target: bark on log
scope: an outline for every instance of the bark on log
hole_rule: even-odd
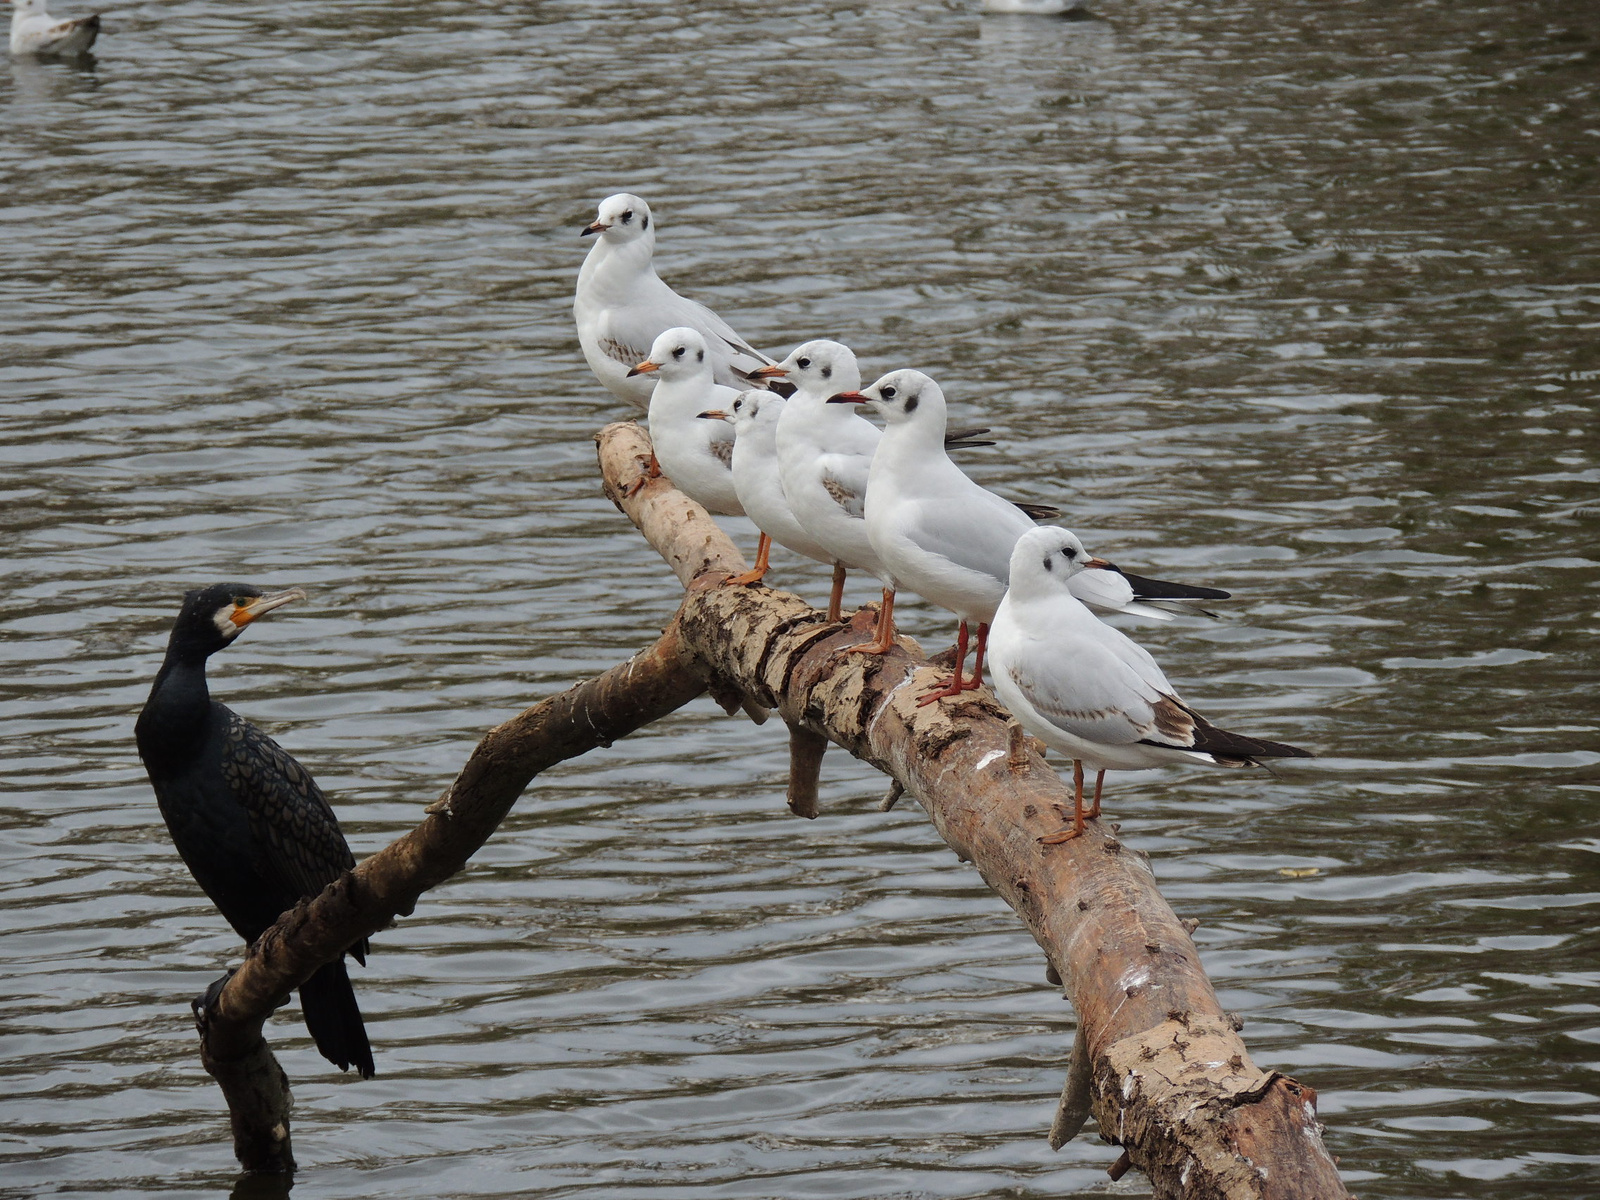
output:
[[[1096,821],[1085,836],[1053,846],[1038,841],[1071,820],[1071,792],[1024,739],[1012,740],[1008,715],[985,688],[952,704],[916,705],[938,674],[913,644],[879,657],[842,652],[870,638],[871,610],[834,625],[796,596],[764,587],[701,587],[708,575],[689,573],[685,545],[715,574],[723,562],[709,518],[698,535],[684,526],[694,515],[662,498],[671,481],[661,478],[619,504],[691,589],[677,616],[687,647],[714,672],[760,704],[777,709],[787,723],[825,737],[887,773],[920,803],[942,837],[1022,918],[1060,978],[1078,1016],[1089,1105],[1102,1133],[1150,1177],[1157,1197],[1212,1200],[1340,1200],[1348,1195],[1321,1141],[1313,1090],[1254,1064],[1212,989],[1189,934],[1159,894],[1145,854],[1124,845],[1109,822]],[[602,470],[646,452],[643,432],[629,422],[607,426],[598,437]],[[1060,1114],[1068,1125],[1078,1098],[1067,1096]]]

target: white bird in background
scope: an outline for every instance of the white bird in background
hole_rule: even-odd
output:
[[[1124,634],[1098,620],[1073,592],[1072,581],[1097,563],[1074,534],[1057,526],[1030,530],[1017,540],[1009,561],[1010,585],[994,617],[988,641],[995,694],[1028,731],[1073,759],[1075,814],[1072,828],[1040,840],[1054,844],[1080,835],[1083,829],[1083,766],[1098,770],[1091,819],[1099,815],[1101,786],[1106,769],[1140,769],[1186,761],[1233,767],[1260,765],[1259,758],[1311,756],[1310,752],[1288,745],[1242,736],[1216,728],[1183,703],[1152,657]]]
[[[9,48],[12,55],[58,56],[65,57],[83,55],[92,45],[100,32],[101,18],[99,14],[74,19],[58,20],[47,13],[44,0],[12,0],[13,10]]]
[[[982,11],[991,13],[1065,17],[1082,19],[1090,17],[1081,0],[983,0]]]
[[[824,548],[835,569],[827,620],[840,620],[846,569],[865,570],[882,577],[882,569],[867,533],[863,507],[871,461],[881,435],[880,430],[850,410],[827,404],[831,395],[860,388],[860,375],[854,353],[838,342],[820,339],[801,344],[782,362],[757,369],[754,373],[760,379],[784,378],[797,388],[784,406],[775,429],[780,481],[791,511],[809,539]]]
[[[787,401],[775,393],[752,389],[738,395],[727,408],[701,412],[700,417],[728,422],[735,435],[731,466],[734,488],[745,513],[761,531],[756,564],[752,570],[727,581],[730,585],[738,586],[762,580],[769,566],[770,544],[775,541],[783,547],[827,565],[834,561],[828,550],[809,536],[794,515],[783,490],[777,456],[777,425]]]
[[[664,472],[680,490],[711,512],[723,515],[744,515],[731,472],[735,433],[727,425],[698,419],[705,409],[731,404],[737,393],[732,389],[715,383],[706,341],[696,329],[681,327],[664,331],[653,341],[648,356],[626,372],[630,379],[656,376],[648,407],[649,428],[655,459],[648,477]]]
[[[600,382],[618,398],[642,410],[648,407],[651,392],[650,381],[632,376],[629,369],[646,356],[655,339],[668,328],[690,327],[704,335],[714,382],[739,389],[750,386],[752,371],[773,361],[750,346],[711,310],[676,293],[658,277],[652,263],[656,232],[649,205],[637,196],[621,192],[601,202],[596,220],[583,229],[583,235],[598,234],[579,272],[573,308],[582,352]]]
[[[989,625],[1006,591],[1012,548],[1040,515],[1059,516],[1055,509],[1020,507],[973,482],[945,453],[946,401],[939,384],[920,371],[900,370],[886,374],[867,389],[837,393],[829,403],[866,405],[887,423],[871,466],[864,507],[866,530],[888,582],[877,639],[855,650],[883,654],[891,648],[893,590],[903,587],[956,614],[960,620],[954,675],[945,686],[921,698],[924,704],[980,686]],[[1169,621],[1169,614],[1142,601],[1150,599],[1223,599],[1229,593],[1131,576],[1100,560],[1093,561],[1101,569],[1075,575],[1070,585],[1074,595],[1096,612],[1132,614]],[[969,623],[977,625],[976,659],[971,680],[962,682]]]

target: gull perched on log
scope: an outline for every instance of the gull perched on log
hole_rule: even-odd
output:
[[[924,704],[980,686],[988,628],[1006,591],[1012,549],[1040,513],[1057,516],[1055,509],[1023,509],[973,482],[944,452],[947,404],[939,384],[920,371],[900,370],[888,373],[865,390],[834,394],[829,403],[863,405],[883,417],[886,427],[872,463],[864,504],[865,527],[888,584],[883,611],[892,614],[892,592],[901,586],[956,614],[960,620],[955,671],[948,684],[922,698]],[[1075,576],[1069,585],[1077,598],[1097,613],[1123,613],[1168,620],[1169,615],[1145,601],[1223,599],[1228,592],[1130,576],[1111,564],[1095,560],[1102,569]],[[892,646],[893,625],[881,621],[874,641],[856,650],[883,654]],[[970,623],[977,625],[977,648],[972,680],[961,681]]]
[[[677,293],[659,278],[652,263],[657,231],[649,205],[638,196],[621,192],[602,201],[595,220],[582,229],[582,236],[598,235],[579,272],[573,310],[582,351],[599,381],[621,400],[639,409],[648,408],[651,392],[650,381],[635,377],[629,369],[646,357],[656,337],[669,328],[690,327],[705,337],[714,382],[736,389],[751,386],[751,372],[773,360],[752,347],[712,310]]]
[[[46,13],[45,0],[12,0],[13,10],[9,48],[12,55],[54,56],[67,57],[83,55],[92,45],[100,32],[101,18],[98,13],[82,18],[59,20]]]
[[[775,542],[795,552],[828,565],[834,561],[827,549],[808,535],[795,516],[785,494],[779,474],[777,451],[777,426],[787,401],[775,393],[752,389],[739,394],[726,409],[713,409],[699,414],[703,418],[722,421],[731,426],[735,436],[731,464],[733,483],[740,505],[761,532],[756,563],[752,570],[727,580],[734,586],[761,581],[768,569],[771,542]]]
[[[654,452],[654,475],[664,471],[680,490],[711,512],[722,515],[744,515],[730,469],[734,445],[734,431],[725,425],[698,419],[704,409],[732,403],[738,393],[715,382],[706,341],[698,331],[686,326],[663,331],[653,342],[648,357],[627,371],[628,378],[656,376],[648,407],[649,426]]]
[[[822,338],[802,343],[780,363],[759,368],[754,374],[761,379],[783,378],[795,386],[776,423],[776,447],[781,484],[791,510],[808,538],[824,548],[835,569],[827,619],[840,620],[844,582],[847,569],[864,570],[883,578],[883,569],[871,544],[864,519],[864,502],[871,462],[882,434],[874,425],[850,411],[828,405],[830,396],[860,388],[860,374],[854,352],[840,343]]]
[[[1074,825],[1042,840],[1054,844],[1083,833],[1083,766],[1098,770],[1090,820],[1099,815],[1101,787],[1106,769],[1140,769],[1189,761],[1229,767],[1258,766],[1264,757],[1310,757],[1308,750],[1232,733],[1213,726],[1181,700],[1151,655],[1127,636],[1097,619],[1074,592],[1072,581],[1103,562],[1092,557],[1073,533],[1057,526],[1030,530],[1017,540],[1009,562],[1010,585],[993,620],[988,643],[995,693],[1026,730],[1074,760]]]

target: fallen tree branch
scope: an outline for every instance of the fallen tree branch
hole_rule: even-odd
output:
[[[636,424],[618,422],[597,435],[607,490],[691,589],[677,615],[685,643],[707,668],[760,705],[776,708],[788,724],[827,738],[883,771],[918,800],[944,840],[1017,912],[1043,950],[1078,1015],[1081,1058],[1070,1073],[1053,1132],[1061,1136],[1091,1111],[1103,1135],[1149,1176],[1158,1197],[1240,1200],[1342,1200],[1347,1194],[1321,1141],[1311,1088],[1255,1066],[1213,991],[1188,933],[1159,894],[1145,855],[1124,845],[1109,822],[1093,822],[1084,836],[1052,846],[1039,841],[1071,819],[1071,794],[985,689],[957,702],[918,707],[916,698],[934,685],[937,671],[912,644],[878,657],[843,652],[871,638],[872,610],[832,625],[797,596],[763,587],[703,587],[710,577],[725,578],[715,525],[669,499],[675,492],[666,478],[647,481],[632,497],[622,497],[612,469],[648,454],[648,441]],[[710,564],[699,574],[690,568],[694,559]]]
[[[242,966],[195,1003],[204,1063],[228,1098],[237,1156],[248,1171],[292,1172],[289,1084],[262,1037],[263,1023],[284,996],[322,964],[411,911],[422,893],[453,875],[487,839],[531,780],[549,766],[620,738],[711,688],[726,708],[781,712],[795,746],[789,801],[801,815],[815,815],[816,773],[824,738],[884,770],[894,780],[885,807],[903,790],[917,799],[942,836],[1023,919],[1078,1013],[1077,1051],[1052,1131],[1055,1145],[1092,1111],[1102,1134],[1150,1176],[1158,1197],[1240,1200],[1339,1200],[1347,1196],[1321,1143],[1311,1089],[1251,1064],[1232,1017],[1221,1011],[1189,935],[1156,890],[1147,862],[1097,821],[1085,836],[1054,846],[1037,841],[1070,817],[1070,794],[985,691],[950,705],[915,705],[937,672],[911,643],[879,658],[841,653],[869,637],[873,612],[833,624],[797,597],[768,589],[720,587],[744,560],[706,514],[663,479],[643,478],[650,445],[637,425],[608,425],[597,438],[605,490],[661,553],[687,591],[677,615],[656,643],[627,662],[529,709],[486,734],[462,771],[419,826],[280,918],[252,947]]]
[[[460,773],[418,826],[360,864],[316,896],[284,914],[249,950],[242,965],[195,1002],[203,1064],[222,1089],[229,1107],[236,1157],[248,1172],[289,1173],[294,1170],[289,1119],[291,1100],[288,1080],[264,1040],[263,1023],[294,987],[358,939],[376,933],[412,910],[422,894],[456,874],[498,826],[529,782],[548,767],[612,742],[673,711],[706,690],[705,673],[686,650],[675,622],[654,645],[601,675],[542,702],[487,732]]]

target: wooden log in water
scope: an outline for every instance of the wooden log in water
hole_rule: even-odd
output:
[[[1071,795],[987,692],[924,708],[914,702],[939,673],[910,642],[886,656],[849,655],[847,647],[870,639],[871,608],[835,624],[797,597],[765,587],[721,587],[745,562],[705,512],[662,479],[645,476],[650,442],[636,424],[619,422],[597,435],[605,491],[642,531],[687,589],[683,605],[659,641],[632,659],[491,729],[422,824],[283,917],[252,947],[241,967],[196,1003],[204,1061],[229,1100],[236,1153],[247,1171],[291,1173],[288,1082],[265,1043],[262,1026],[284,994],[360,937],[377,933],[465,864],[540,770],[630,733],[711,688],[728,707],[780,710],[796,747],[790,801],[802,815],[813,815],[819,739],[827,738],[881,769],[920,802],[942,836],[1024,920],[1079,1015],[1076,1053],[1050,1137],[1058,1146],[1092,1110],[1102,1135],[1149,1175],[1158,1197],[1245,1200],[1339,1200],[1347,1195],[1321,1142],[1311,1089],[1251,1063],[1232,1019],[1221,1010],[1186,928],[1160,897],[1145,858],[1099,821],[1082,837],[1055,846],[1038,841],[1070,819]]]
[[[777,709],[789,726],[810,729],[885,772],[919,802],[943,838],[1024,920],[1077,1012],[1079,1054],[1052,1126],[1052,1145],[1064,1142],[1091,1111],[1102,1134],[1149,1176],[1158,1197],[1240,1200],[1339,1200],[1347,1195],[1321,1139],[1313,1090],[1281,1074],[1255,1067],[1230,1015],[1222,1010],[1189,933],[1158,892],[1146,855],[1125,844],[1109,821],[1093,821],[1084,836],[1052,846],[1040,842],[1072,819],[1072,795],[985,688],[955,702],[917,705],[941,674],[910,641],[884,656],[850,654],[848,648],[871,640],[873,607],[833,625],[801,598],[765,587],[692,588],[676,618],[690,651],[755,703]],[[649,443],[637,425],[618,422],[597,438],[608,489],[646,537],[673,562],[685,540],[706,554],[715,539],[688,534],[680,523],[692,518],[657,497],[673,489],[666,478],[646,482],[632,498],[620,494]],[[675,513],[670,527],[657,522],[662,510]]]

